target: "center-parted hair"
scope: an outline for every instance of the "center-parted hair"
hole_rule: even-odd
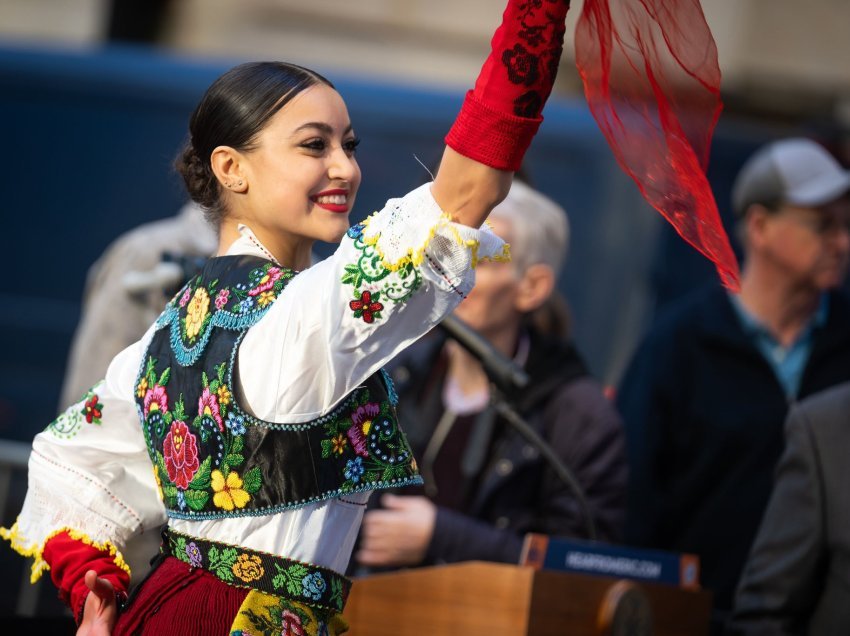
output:
[[[207,90],[191,117],[189,125],[189,137],[174,166],[183,178],[191,198],[202,207],[208,220],[217,227],[225,214],[221,196],[221,187],[212,171],[210,159],[213,150],[219,146],[229,146],[240,151],[251,151],[258,136],[273,116],[296,96],[311,86],[323,84],[333,88],[333,84],[318,73],[297,65],[281,62],[253,62],[237,66],[220,76]]]

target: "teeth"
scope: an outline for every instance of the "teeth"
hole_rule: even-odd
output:
[[[323,204],[334,204],[341,205],[346,203],[347,197],[344,195],[332,195],[328,196],[322,196],[317,198],[316,201]]]

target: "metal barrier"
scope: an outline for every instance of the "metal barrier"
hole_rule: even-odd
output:
[[[26,471],[28,460],[31,450],[31,444],[27,443],[7,440],[0,440],[0,515],[5,515],[12,479],[13,472],[17,470]],[[24,568],[19,590],[16,607],[16,615],[30,617],[35,616],[39,597],[40,581],[35,584],[30,583],[29,567]],[[10,525],[7,519],[3,518],[3,525]]]

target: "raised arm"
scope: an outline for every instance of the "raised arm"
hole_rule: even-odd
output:
[[[28,490],[22,509],[11,529],[0,528],[0,534],[19,553],[33,558],[32,575],[34,583],[46,569],[77,621],[83,617],[83,607],[93,606],[98,615],[107,608],[86,598],[94,585],[97,598],[106,596],[108,614],[114,618],[114,593],[127,592],[132,568],[136,575],[143,574],[150,554],[159,541],[158,527],[166,520],[133,397],[135,391],[150,391],[153,402],[166,396],[163,387],[144,387],[135,385],[143,347],[137,343],[118,355],[110,366],[105,380],[95,385],[82,401],[70,407],[35,438],[29,461]],[[95,571],[101,582],[85,582],[86,572]],[[103,591],[112,586],[112,598]]]
[[[446,138],[447,147],[431,191],[439,206],[459,223],[478,228],[493,208],[507,196],[513,174],[520,166],[524,155],[542,120],[541,112],[552,88],[561,54],[569,0],[509,0],[502,23],[493,36],[490,53],[452,128]]]
[[[333,256],[297,275],[283,293],[296,301],[275,304],[266,318],[246,336],[239,353],[252,363],[241,368],[245,397],[255,410],[300,414],[302,419],[323,414],[373,373],[448,315],[472,289],[477,261],[507,257],[505,244],[488,229],[480,227],[493,207],[506,196],[512,177],[542,120],[540,114],[550,91],[560,57],[567,4],[564,0],[508,0],[503,22],[494,36],[492,50],[445,141],[448,147],[435,180],[398,199],[390,199],[382,210],[350,229]],[[303,370],[297,377],[278,373],[275,360],[262,352],[279,351],[288,368]],[[278,391],[268,391],[261,379],[280,376]],[[312,298],[315,302],[303,303],[300,298]],[[256,373],[256,383],[247,375]]]

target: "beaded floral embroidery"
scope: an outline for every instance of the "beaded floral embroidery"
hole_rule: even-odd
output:
[[[346,461],[340,462],[345,480],[342,484],[342,492],[349,492],[357,489],[363,483],[373,484],[382,481],[388,482],[408,477],[415,464],[409,446],[399,430],[389,404],[361,400],[353,404],[353,409],[346,418],[339,418],[325,424],[326,437],[321,442],[322,458],[340,458]]]
[[[260,314],[249,308],[248,313],[233,319],[245,298],[260,299],[265,292],[276,297],[288,272],[269,263],[237,262],[224,257],[210,261],[204,273],[212,282],[206,284],[201,276],[176,297],[152,338],[135,386],[136,404],[154,470],[154,477],[170,517],[186,519],[202,519],[269,514],[353,492],[421,483],[407,442],[396,421],[394,391],[386,374],[374,374],[328,413],[307,422],[279,423],[260,420],[241,408],[236,397],[234,375],[240,342]],[[285,457],[286,480],[276,476]],[[185,316],[175,313],[185,299]]]
[[[149,356],[144,374],[137,385],[143,428],[161,497],[168,508],[182,512],[189,518],[200,512],[206,517],[254,508],[250,502],[263,485],[263,475],[258,465],[240,472],[245,459],[247,425],[260,424],[235,407],[228,383],[226,362],[215,366],[216,375],[211,381],[204,371],[201,375],[202,388],[196,410],[188,414],[183,394],[172,402],[168,392],[171,367],[156,375],[156,359]],[[353,394],[334,411],[319,422],[296,426],[294,430],[272,431],[259,434],[258,441],[289,434],[308,451],[312,444],[320,445],[323,470],[331,472],[321,482],[337,485],[335,490],[315,494],[314,499],[372,488],[418,481],[415,464],[409,445],[398,427],[391,401],[373,401],[365,387]]]
[[[348,632],[348,626],[341,614],[318,610],[307,603],[302,603],[258,592],[253,590],[245,600],[231,629],[230,636],[335,636]]]
[[[385,307],[384,302],[400,303],[406,301],[419,287],[422,281],[421,274],[412,261],[408,261],[396,269],[391,269],[384,264],[382,258],[375,248],[363,240],[362,233],[365,226],[361,223],[350,228],[347,234],[354,242],[354,246],[360,254],[356,263],[345,265],[341,283],[353,286],[353,300],[348,304],[355,318],[361,319],[368,325],[381,318],[381,312]]]
[[[100,425],[102,422],[103,406],[98,395],[95,391],[97,386],[88,392],[82,402],[69,407],[44,429],[57,437],[64,439],[71,439],[79,433],[84,423]]]
[[[249,271],[247,280],[230,286],[221,286],[218,278],[207,281],[200,275],[188,283],[169,304],[158,320],[157,326],[171,325],[171,341],[179,362],[184,365],[193,364],[201,355],[209,339],[212,327],[216,326],[228,329],[244,329],[256,323],[266,312],[296,272],[268,262]]]
[[[192,567],[203,568],[218,578],[232,585],[248,587],[291,600],[334,611],[342,611],[351,586],[350,581],[334,571],[312,564],[228,544],[218,543],[173,532],[169,530],[166,535],[163,551],[183,561]]]
[[[246,616],[251,622],[253,628],[257,630],[256,634],[279,634],[289,636],[320,636],[328,633],[322,621],[317,622],[313,613],[306,607],[301,607],[286,600],[277,604],[268,606],[263,613],[259,613],[252,609],[246,610]],[[239,630],[239,636],[253,636],[254,632],[250,632]],[[309,629],[311,625],[315,629]],[[234,636],[235,632],[230,635]]]
[[[195,415],[189,422],[182,393],[170,409],[167,388],[172,369],[167,368],[157,377],[155,370],[156,360],[149,356],[144,375],[137,384],[137,395],[142,398],[142,415],[144,422],[144,431],[155,467],[155,475],[162,499],[169,508],[198,511],[208,508],[211,493],[213,507],[226,511],[245,507],[262,484],[261,470],[255,467],[241,474],[235,469],[246,461],[243,455],[245,426],[243,417],[230,408],[232,404],[232,392],[225,381],[226,363],[215,366],[217,375],[210,381],[205,372],[201,375],[203,386]],[[212,452],[201,458],[202,442]]]

